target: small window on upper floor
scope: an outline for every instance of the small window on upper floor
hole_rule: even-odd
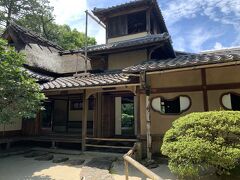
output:
[[[120,36],[128,34],[127,33],[127,16],[125,15],[121,16],[119,16],[110,18],[108,22],[108,37],[111,38]]]
[[[141,12],[130,14],[127,16],[128,22],[128,34],[131,34],[138,33],[146,31],[146,12],[144,11],[142,12]]]
[[[221,104],[222,102],[223,107],[229,110],[240,111],[240,94],[234,93],[226,93],[228,94],[224,94],[221,99]]]
[[[189,97],[187,96],[179,96],[173,99],[166,99],[162,97],[157,97],[153,99],[152,100],[151,105],[153,109],[154,110],[161,113],[162,114],[170,114],[168,115],[180,114],[185,111],[189,109],[191,105],[191,101]]]
[[[126,35],[131,34],[139,33],[141,32],[145,32],[146,30],[146,11],[142,11],[142,12],[133,13],[131,14],[118,16],[109,18],[107,28],[108,34],[108,38],[112,38]]]

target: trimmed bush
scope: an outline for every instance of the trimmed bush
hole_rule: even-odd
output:
[[[230,171],[239,165],[240,155],[240,111],[216,111],[212,112],[193,113],[180,118],[175,121],[171,129],[166,132],[163,140],[163,144],[161,148],[162,154],[167,156],[170,158],[169,165],[170,170],[181,177],[191,177],[198,176],[202,172],[215,173],[219,175],[226,174],[230,174]]]

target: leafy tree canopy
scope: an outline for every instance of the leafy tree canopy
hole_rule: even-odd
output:
[[[41,101],[45,98],[44,94],[40,92],[39,86],[34,79],[30,78],[28,73],[23,69],[23,65],[25,57],[22,53],[18,53],[12,48],[8,47],[4,40],[0,39],[0,124],[6,124],[14,120],[22,118],[30,118],[34,117],[37,111],[41,109]]]
[[[239,165],[240,153],[240,111],[218,111],[214,112],[193,113],[180,118],[173,123],[173,127],[165,133],[162,148],[161,147],[162,153],[170,158],[169,165],[170,170],[180,176],[185,177],[196,176],[204,172],[215,173],[219,175],[224,174],[229,174],[235,167]]]
[[[74,49],[83,47],[85,40],[84,32],[83,34],[75,29],[72,30],[68,25],[59,25],[54,22],[53,7],[50,6],[49,0],[0,0],[0,21],[1,25],[7,25],[11,19],[15,20],[19,24],[34,31],[47,39],[54,42],[65,49]],[[88,41],[88,45],[92,45],[96,44],[95,38],[90,38],[89,36]]]

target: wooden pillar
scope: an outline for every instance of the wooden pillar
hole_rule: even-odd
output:
[[[146,97],[145,101],[146,107],[146,127],[147,143],[147,159],[150,160],[151,160],[152,156],[151,151],[152,142],[151,135],[151,124],[150,107],[150,98],[151,90],[148,80],[147,82],[147,77],[146,72],[140,72],[140,79],[141,89],[144,89]]]
[[[151,160],[152,155],[151,152],[152,141],[151,134],[151,124],[150,109],[150,99],[148,94],[146,94],[146,126],[147,142],[147,159],[150,160]]]
[[[140,88],[137,88],[137,95],[136,93],[137,99],[137,103],[136,101],[137,105],[137,138],[140,138],[141,134],[141,122],[140,118],[141,120],[140,115]]]
[[[146,14],[146,30],[148,34],[151,34],[151,9],[149,9],[151,8],[147,9]]]
[[[69,126],[68,128],[69,124],[69,102],[70,100],[68,95],[67,104],[67,111],[66,124],[66,130],[67,134],[68,132]]]
[[[204,111],[208,111],[209,110],[208,103],[208,96],[207,89],[206,74],[206,69],[201,69],[202,84],[203,92],[203,97]]]
[[[94,100],[93,115],[93,137],[97,137],[97,130],[98,116],[97,111],[98,113],[97,106],[97,94],[95,94],[94,96]]]
[[[86,142],[87,126],[87,122],[88,106],[88,101],[86,93],[86,90],[84,90],[83,95],[83,104],[82,119],[82,151],[84,152],[86,148],[85,149],[86,145],[85,147]]]
[[[102,95],[101,93],[97,93],[97,137],[102,137]]]
[[[35,135],[39,135],[39,134],[41,127],[41,116],[42,114],[40,110],[39,110],[36,115],[35,123],[34,134]]]

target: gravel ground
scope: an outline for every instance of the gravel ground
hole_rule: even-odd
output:
[[[31,158],[25,158],[24,154],[14,155],[9,156],[0,158],[0,179],[3,180],[80,180],[82,176],[86,176],[85,180],[92,180],[96,179],[109,180],[115,179],[116,180],[125,180],[124,172],[123,161],[121,160],[122,154],[105,153],[93,152],[89,152],[82,154],[75,154],[70,152],[64,151],[64,154],[57,154],[53,152],[49,153],[58,158],[61,157],[68,157],[70,164],[66,162],[60,163],[52,163],[52,160],[46,161],[39,161],[34,159],[37,157]],[[97,159],[104,159],[104,157],[115,157],[112,159],[119,159],[114,162],[112,167],[109,171],[105,169],[100,169],[96,167],[89,167],[89,164],[92,164],[91,160],[95,161]],[[170,172],[166,165],[161,165],[157,168],[153,169],[153,171],[160,175],[164,179],[176,179]],[[139,180],[145,178],[142,174],[134,168],[130,166],[129,169],[130,176],[130,180]],[[80,160],[78,159],[85,160],[82,165],[76,165],[71,164],[73,160]],[[102,167],[98,162],[96,166]]]

